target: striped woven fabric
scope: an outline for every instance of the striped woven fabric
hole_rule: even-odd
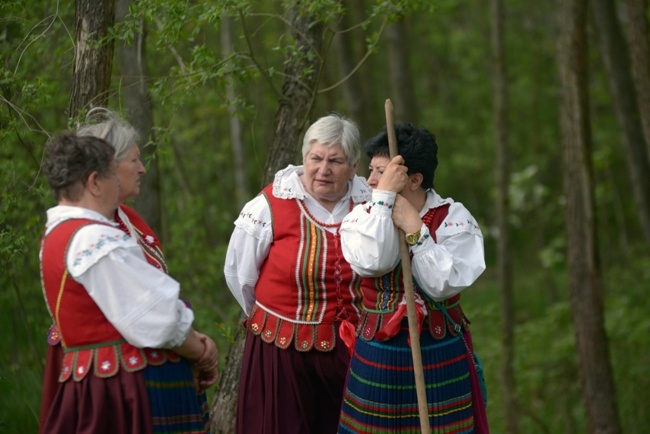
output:
[[[168,362],[158,366],[149,365],[143,372],[150,403],[154,433],[176,434],[181,433],[210,433],[209,418],[209,410],[205,393],[197,395],[194,386],[192,372],[189,363],[185,358],[176,363]]]
[[[357,338],[345,391],[338,433],[421,433],[411,350],[408,344],[407,318],[403,319],[401,330],[395,337],[385,342],[374,340],[369,342]],[[466,346],[460,337],[447,335],[442,340],[435,340],[427,330],[421,334],[421,347],[431,432],[435,434],[447,434],[474,433],[471,388]]]

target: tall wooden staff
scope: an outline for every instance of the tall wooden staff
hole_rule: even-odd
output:
[[[400,248],[403,278],[403,283],[407,308],[407,314],[416,388],[421,429],[421,433],[426,434],[430,433],[430,428],[428,410],[420,343],[419,329],[417,319],[413,284],[409,251],[406,242],[404,232],[399,228],[400,238]],[[391,99],[386,99],[385,106],[386,126],[389,145],[389,151],[391,159],[398,155],[398,150],[394,125],[394,111]]]

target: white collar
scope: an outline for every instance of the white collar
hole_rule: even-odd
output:
[[[103,223],[107,223],[117,227],[118,223],[108,219],[98,212],[85,208],[77,206],[62,205],[58,205],[47,210],[47,214],[46,231],[50,231],[51,229],[64,221],[72,219],[77,219],[81,218],[95,220]]]
[[[430,209],[440,207],[446,204],[450,204],[454,203],[454,200],[450,198],[443,198],[437,193],[432,189],[428,189],[425,204],[420,214],[423,215]]]
[[[303,166],[298,166],[290,165],[276,173],[273,183],[273,196],[282,199],[297,199],[301,200],[308,196],[300,179],[300,175],[304,173]],[[352,199],[354,203],[357,203],[371,200],[371,189],[367,184],[365,178],[355,175],[354,179],[348,182],[348,188],[346,193],[341,200],[347,200]]]

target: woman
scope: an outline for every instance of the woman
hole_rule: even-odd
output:
[[[421,432],[405,305],[398,228],[405,233],[412,259],[412,275],[421,330],[420,337],[431,432],[487,433],[483,399],[479,387],[475,388],[476,372],[470,332],[459,303],[460,293],[474,282],[485,269],[483,238],[476,221],[462,204],[438,195],[433,188],[434,173],[438,163],[436,138],[428,131],[405,123],[395,127],[399,155],[391,160],[385,130],[366,143],[367,154],[371,158],[369,184],[373,189],[371,202],[356,207],[344,220],[341,229],[341,241],[344,256],[355,272],[363,276],[361,285],[364,310],[359,324],[342,407],[339,433],[378,432]]]
[[[306,132],[302,146],[303,166],[291,165],[277,173],[273,182],[242,209],[228,247],[224,272],[228,286],[248,317],[246,322],[247,332],[238,402],[237,432],[241,434],[336,433],[349,354],[340,341],[339,324],[346,320],[356,325],[360,311],[357,277],[343,259],[338,234],[340,222],[353,206],[370,198],[370,190],[364,180],[355,175],[360,156],[359,135],[356,125],[342,116],[331,115],[318,119]]]
[[[164,273],[149,265],[136,241],[118,228],[112,220],[119,203],[120,180],[117,176],[118,167],[113,157],[114,149],[102,139],[66,133],[47,143],[43,170],[58,202],[57,206],[50,208],[40,251],[42,284],[47,306],[59,331],[65,354],[57,391],[43,429],[47,433],[153,433],[153,424],[143,372],[149,363],[142,348],[168,348],[194,362],[200,373],[200,387],[207,387],[217,381],[216,353],[203,337],[192,329],[193,313],[178,297],[179,284]]]
[[[144,374],[156,433],[201,433],[209,431],[209,414],[205,392],[196,393],[191,363],[168,350],[152,349],[145,349],[147,364]],[[139,194],[140,178],[145,172],[136,142],[138,137],[134,128],[109,109],[95,108],[88,113],[87,122],[78,129],[77,134],[81,136],[96,136],[107,140],[115,149],[115,156],[118,163],[117,175],[120,181],[119,199],[121,203]],[[135,239],[142,249],[148,263],[165,272],[167,268],[158,239],[153,231],[133,209],[121,204],[112,219],[119,224],[119,228]],[[54,395],[58,386],[58,379],[61,368],[62,351],[58,342],[58,329],[54,325],[50,331],[41,408],[41,422],[39,426],[44,427]],[[205,335],[199,335],[216,355],[216,348],[213,341]]]

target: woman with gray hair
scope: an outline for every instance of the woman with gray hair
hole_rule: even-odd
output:
[[[113,148],[116,165],[116,173],[120,183],[118,199],[121,204],[113,211],[112,219],[123,232],[130,236],[140,247],[148,263],[164,273],[168,273],[167,267],[158,237],[136,211],[123,203],[140,193],[140,177],[145,174],[145,168],[140,158],[140,152],[137,144],[138,133],[131,125],[110,109],[99,107],[91,110],[87,115],[86,122],[77,129],[76,136],[90,138],[97,137],[103,139]],[[209,416],[205,391],[196,392],[195,377],[198,382],[203,374],[199,371],[193,372],[194,367],[189,361],[170,350],[146,348],[143,351],[146,368],[142,369],[149,400],[153,423],[154,433],[196,433],[209,431]],[[41,407],[41,428],[48,416],[58,383],[59,373],[65,366],[61,367],[62,354],[58,327],[55,323],[51,328],[48,339],[49,345]],[[205,335],[197,332],[209,353],[216,354],[216,347],[212,339]]]
[[[332,115],[319,118],[306,132],[302,148],[303,166],[290,165],[276,173],[274,181],[244,207],[238,218],[227,250],[224,273],[229,288],[248,317],[244,324],[247,331],[238,399],[237,434],[336,433],[349,355],[339,332],[341,323],[356,325],[359,317],[361,295],[358,291],[358,278],[343,259],[338,232],[342,219],[355,205],[370,199],[371,191],[364,179],[355,175],[360,156],[359,133],[356,124],[341,116]]]

